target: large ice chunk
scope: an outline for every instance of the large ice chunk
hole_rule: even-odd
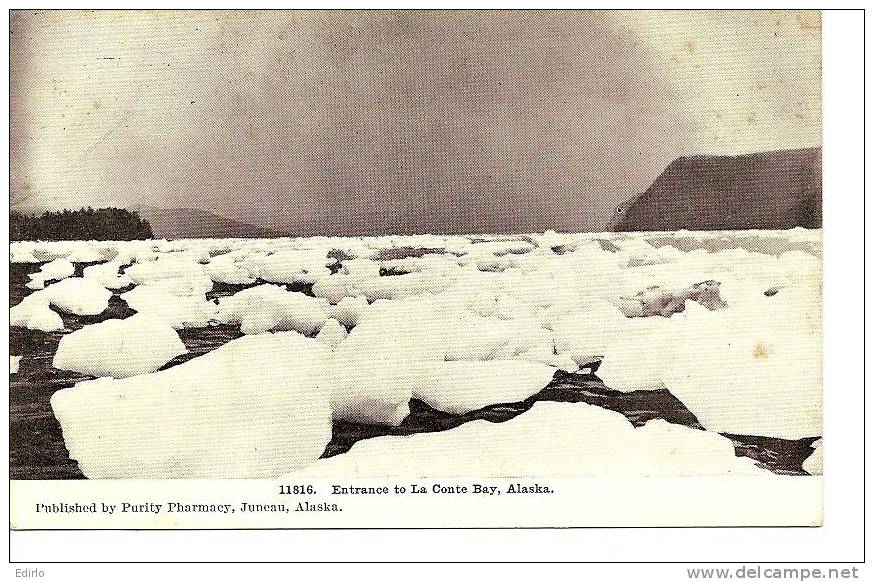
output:
[[[128,286],[133,283],[127,275],[119,274],[119,270],[125,264],[117,261],[110,261],[110,262],[94,265],[84,268],[83,277],[93,279],[108,289],[117,290]]]
[[[543,364],[517,360],[496,360],[492,361],[448,361],[435,366],[436,380],[434,386],[421,386],[413,391],[413,396],[421,400],[433,408],[455,414],[463,414],[493,404],[519,402],[538,392],[549,384],[555,372],[555,368]]]
[[[76,277],[66,279],[53,284],[34,294],[44,296],[54,306],[63,312],[82,316],[87,315],[98,315],[106,309],[112,293],[95,280]]]
[[[335,263],[337,259],[327,258],[327,251],[319,250],[284,250],[269,256],[263,263],[260,270],[260,278],[269,282],[291,284],[312,284],[331,273],[327,267]]]
[[[29,275],[30,281],[25,285],[31,289],[42,289],[47,281],[60,280],[72,276],[75,271],[75,266],[68,260],[62,258],[58,258],[42,266],[39,272],[35,273]]]
[[[347,337],[348,333],[346,329],[336,319],[330,318],[325,323],[319,332],[316,336],[316,340],[333,349],[334,349]]]
[[[266,284],[243,290],[231,296],[219,300],[218,319],[223,322],[240,324],[243,334],[256,334],[271,330],[294,330],[306,335],[312,335],[319,331],[329,316],[326,312],[328,305],[327,300],[310,297],[298,292],[290,292],[277,285]]]
[[[37,263],[44,262],[33,255],[37,247],[36,243],[29,241],[14,241],[10,243],[10,263]]]
[[[332,398],[335,418],[367,423],[397,425],[409,414],[409,401],[414,391],[424,393],[436,385],[435,365],[444,361],[443,345],[432,323],[435,317],[434,302],[426,300],[378,301],[368,309],[367,315],[334,350],[329,380],[332,388]]]
[[[226,254],[213,257],[205,268],[207,273],[213,281],[221,283],[242,285],[254,283],[257,277],[253,269],[248,268],[244,262],[237,262],[234,255]]]
[[[138,314],[126,319],[112,319],[84,327],[65,336],[61,340],[52,362],[53,367],[94,376],[107,376],[122,378],[153,372],[176,356],[188,352],[175,330],[164,321],[147,315]]]
[[[63,321],[58,313],[50,309],[48,298],[38,292],[25,297],[21,302],[10,309],[10,326],[19,327],[46,332],[60,331],[64,328]]]
[[[299,474],[316,477],[347,476],[378,478],[429,477],[433,478],[478,476],[483,478],[532,477],[678,476],[683,475],[768,475],[766,471],[757,467],[752,459],[736,457],[733,443],[721,435],[656,420],[636,429],[619,413],[582,403],[536,402],[532,409],[506,422],[499,423],[477,420],[447,431],[396,437],[383,437],[357,442],[348,453],[319,461]]]
[[[136,285],[146,285],[159,288],[173,295],[181,296],[190,295],[201,295],[210,291],[213,286],[213,281],[202,266],[190,255],[175,256],[169,255],[159,255],[157,259],[136,263],[124,270],[124,275]]]
[[[331,438],[331,414],[328,395],[321,383],[327,348],[296,333],[288,332],[238,338],[207,354],[167,370],[120,380],[105,379],[83,382],[55,393],[51,399],[52,409],[61,426],[67,449],[88,478],[166,479],[171,478],[273,478],[316,461]]]
[[[328,313],[335,319],[345,326],[351,328],[356,326],[367,311],[369,304],[366,297],[360,296],[356,297],[344,297],[335,305],[328,306]]]
[[[92,243],[87,241],[76,241],[66,258],[68,261],[75,262],[83,262],[87,263],[103,261],[107,258],[98,250],[92,246]]]
[[[181,329],[189,327],[204,327],[217,316],[218,306],[213,302],[206,300],[204,295],[191,295],[177,296],[159,286],[143,285],[135,288],[121,295],[122,299],[126,301],[129,307],[139,313],[148,315],[155,319],[163,321],[174,329]]]
[[[786,288],[771,298],[761,295],[758,304],[750,303],[741,312],[729,309],[703,314],[692,311],[683,328],[678,328],[671,341],[675,355],[663,375],[665,386],[681,400],[708,430],[731,433],[794,439],[822,435],[822,412],[821,331],[817,304],[810,303],[810,309],[804,309],[804,298],[793,299],[794,288]]]
[[[61,311],[77,315],[98,315],[107,308],[111,293],[93,279],[74,278],[63,280],[26,296],[21,302],[10,309],[10,326],[20,327],[47,332],[58,331],[64,328],[62,318],[49,307],[53,306]]]

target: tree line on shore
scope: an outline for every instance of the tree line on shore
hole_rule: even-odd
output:
[[[149,222],[140,217],[137,212],[119,208],[104,208],[94,209],[89,207],[76,210],[46,211],[41,215],[31,215],[15,211],[10,211],[10,240],[15,241],[29,240],[34,241],[81,240],[138,240],[154,238]]]

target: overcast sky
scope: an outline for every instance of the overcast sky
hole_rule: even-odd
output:
[[[680,155],[736,153],[821,145],[820,22],[818,13],[739,12],[182,12],[63,12],[13,12],[11,22],[11,194],[20,207],[43,208],[142,204],[206,209],[227,217],[302,234],[367,234],[421,232],[527,232],[551,228],[568,231],[601,230],[615,205],[646,189],[666,165]]]

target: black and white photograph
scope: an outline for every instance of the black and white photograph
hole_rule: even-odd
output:
[[[809,10],[13,10],[9,14],[9,351],[10,529],[75,529],[483,527],[821,526],[823,522],[823,299],[823,15]],[[637,512],[632,503],[583,508],[566,501],[574,487],[659,491],[659,485],[691,500],[687,512]],[[194,484],[208,482],[233,489],[194,493]]]

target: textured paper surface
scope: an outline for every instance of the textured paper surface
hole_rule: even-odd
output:
[[[819,13],[794,11],[396,12],[242,11],[14,11],[11,16],[10,473],[13,529],[706,526],[818,526],[823,522],[821,62]],[[333,486],[363,481],[390,494],[333,495]],[[236,508],[166,513],[170,502]],[[123,504],[162,504],[157,513],[107,511]],[[93,503],[97,512],[65,511],[66,505]],[[281,507],[241,512],[242,503]]]

